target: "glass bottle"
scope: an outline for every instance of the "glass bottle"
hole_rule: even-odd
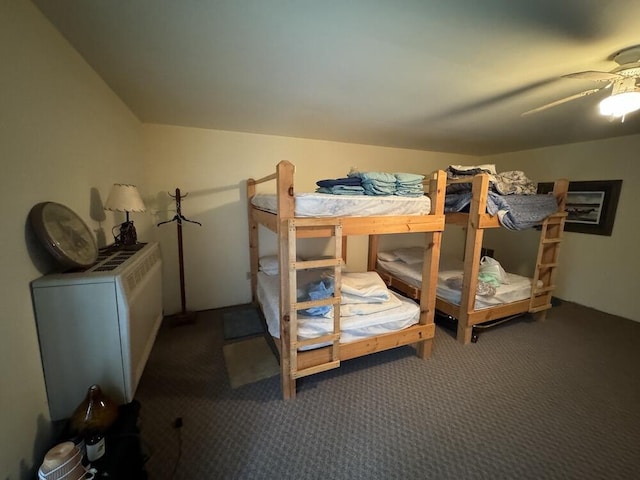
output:
[[[84,439],[87,459],[91,462],[96,461],[104,455],[106,449],[105,440],[105,434],[110,426],[114,423],[118,415],[118,407],[108,396],[103,393],[99,385],[95,384],[89,388],[86,396],[82,403],[76,408],[70,420],[71,424],[71,429],[78,434]]]

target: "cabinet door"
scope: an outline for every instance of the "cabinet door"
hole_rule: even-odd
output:
[[[69,417],[85,396],[88,388],[93,384],[99,384],[105,393],[119,403],[124,403],[124,375],[115,287],[114,282],[51,286],[34,289],[34,300],[43,365],[52,421]]]

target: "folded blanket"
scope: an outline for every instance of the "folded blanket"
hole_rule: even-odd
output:
[[[393,295],[390,295],[389,299],[383,302],[375,303],[341,303],[340,310],[340,317],[351,317],[361,315],[369,315],[375,313],[383,312],[400,306],[402,303],[398,298]],[[326,318],[333,318],[333,309],[329,309],[326,313],[321,316]]]
[[[394,174],[383,172],[363,172],[353,171],[348,174],[349,177],[357,177],[361,179],[363,183],[366,182],[372,182],[394,184],[396,183],[396,178]]]
[[[320,187],[326,187],[328,188],[340,185],[347,186],[361,186],[362,180],[358,177],[344,177],[345,178],[319,180],[315,183]]]
[[[364,195],[365,191],[362,186],[338,185],[330,187],[318,187],[316,190],[317,193],[333,194],[340,195]]]
[[[298,292],[297,297],[298,302],[318,300],[329,298],[333,296],[334,292],[333,278],[326,278],[321,280],[307,284]],[[301,312],[310,315],[324,316],[333,310],[331,305],[324,305],[301,310]]]
[[[394,175],[398,184],[407,185],[413,185],[418,184],[421,186],[425,176],[417,174],[400,172],[401,173],[394,173]]]
[[[348,272],[342,274],[341,283],[341,294],[350,298],[352,302],[357,301],[360,303],[378,303],[388,301],[390,297],[389,290],[384,282],[377,272]]]
[[[374,272],[364,272],[354,273],[349,272],[341,274],[341,305],[346,308],[340,315],[349,315],[369,313],[382,310],[396,306],[389,303],[392,296],[378,273]],[[331,298],[334,294],[334,278],[327,274],[325,278],[310,282],[298,290],[297,296],[298,302]],[[309,315],[325,316],[332,315],[333,308],[329,305],[312,307],[301,311]],[[366,304],[371,305],[385,303],[386,307],[361,306]],[[352,305],[361,305],[356,308]]]

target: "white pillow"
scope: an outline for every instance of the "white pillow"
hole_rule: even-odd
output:
[[[263,272],[267,275],[277,275],[279,272],[279,263],[277,255],[271,255],[267,256],[260,257],[259,262],[259,270]]]
[[[408,264],[414,264],[423,262],[424,258],[424,247],[409,247],[407,248],[402,248],[394,250],[394,253],[399,259]]]
[[[259,262],[259,270],[268,275],[279,275],[279,261],[277,255],[268,255],[260,257]],[[300,257],[297,257],[297,261],[301,261],[304,260]]]
[[[396,256],[395,253],[391,251],[382,251],[377,253],[377,258],[383,261],[392,262],[398,260],[397,254]]]

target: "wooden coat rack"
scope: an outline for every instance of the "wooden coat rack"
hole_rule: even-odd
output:
[[[172,219],[158,223],[157,226],[169,223],[176,222],[177,228],[178,244],[179,266],[180,281],[181,301],[181,312],[172,316],[172,317],[182,324],[187,323],[191,323],[195,321],[195,313],[187,311],[186,304],[185,284],[184,275],[183,246],[182,227],[182,221],[196,224],[202,226],[200,222],[190,220],[183,216],[181,210],[181,200],[186,197],[188,193],[181,196],[180,188],[175,188],[175,195],[168,193],[170,197],[175,199],[176,207],[176,214]]]

